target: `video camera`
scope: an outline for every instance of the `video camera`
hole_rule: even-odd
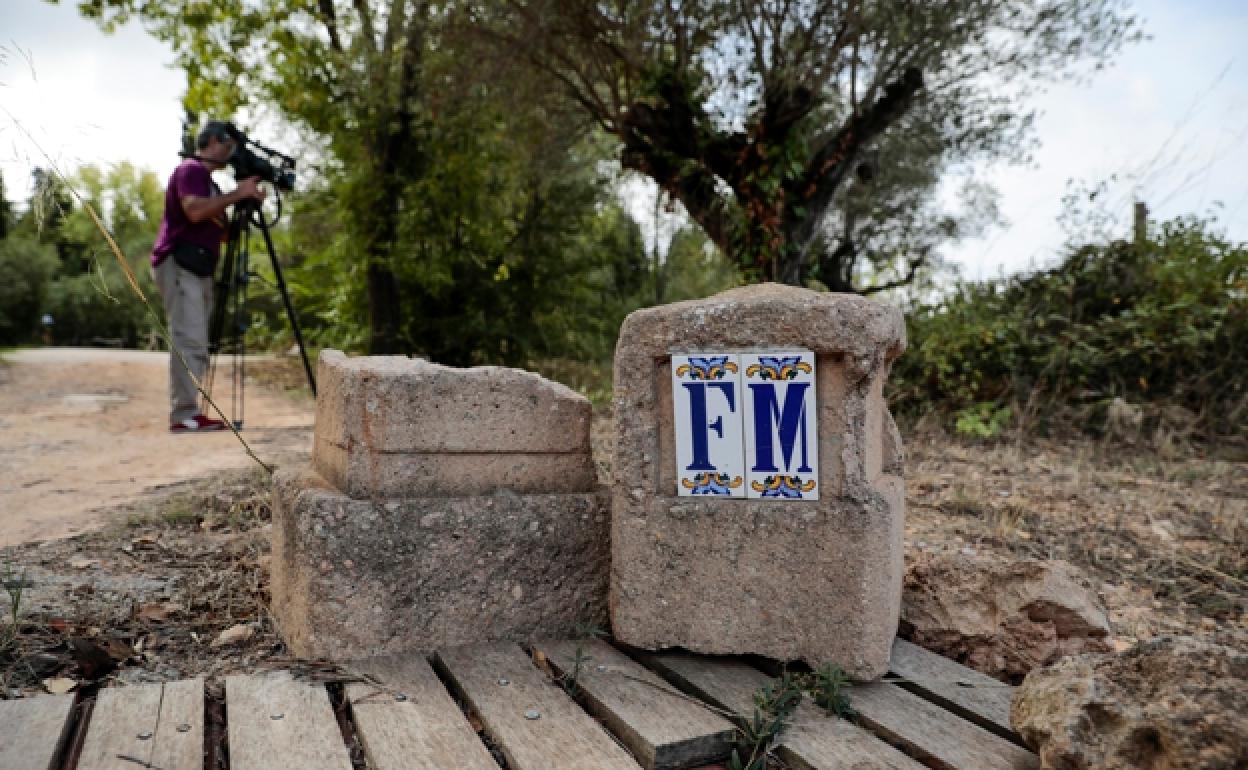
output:
[[[232,123],[226,123],[226,131],[235,144],[235,149],[227,161],[234,171],[235,178],[240,180],[252,177],[257,177],[272,184],[279,190],[288,192],[293,190],[296,178],[295,159],[251,139]]]

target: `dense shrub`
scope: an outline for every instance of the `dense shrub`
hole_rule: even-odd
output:
[[[35,238],[12,235],[0,241],[0,345],[12,345],[24,343],[37,339],[48,285],[58,266],[55,252],[50,245],[39,243]]]
[[[50,284],[44,308],[55,319],[53,342],[62,345],[105,345],[143,348],[160,344],[154,317],[137,298],[117,265],[102,261],[92,272],[60,277]],[[160,311],[160,299],[146,269],[135,271],[141,287],[155,308]]]
[[[1008,422],[1041,430],[1073,422],[1093,428],[1104,424],[1103,413],[1116,398],[1132,404],[1179,407],[1190,411],[1190,421],[1211,432],[1243,432],[1248,404],[1244,375],[1248,370],[1248,246],[1230,243],[1203,220],[1189,218],[1163,223],[1159,236],[1138,247],[1121,242],[1075,248],[1057,268],[1029,275],[981,283],[961,283],[943,300],[913,307],[908,324],[910,348],[895,368],[893,399],[900,413],[913,415],[937,410],[962,432],[984,436],[1001,431]]]

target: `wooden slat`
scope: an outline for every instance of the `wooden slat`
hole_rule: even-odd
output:
[[[230,765],[233,770],[352,770],[352,765],[325,688],[319,684],[293,680],[288,673],[281,673],[257,676],[234,676],[226,678],[226,704]]]
[[[203,766],[204,695],[202,678],[163,684],[108,688],[100,691],[93,710],[78,764],[79,770],[130,770],[144,764],[164,770],[201,770]],[[177,729],[185,724],[185,731]]]
[[[0,768],[30,767],[39,770],[50,768],[58,747],[65,736],[69,716],[74,706],[74,695],[44,695],[26,699],[12,700],[0,700]]]
[[[109,688],[100,691],[96,699],[78,764],[79,770],[129,770],[150,763],[155,735],[157,730],[163,686],[158,684]]]
[[[349,665],[350,670],[375,677],[379,684],[349,684],[346,690],[360,739],[372,768],[376,770],[497,770],[498,766],[423,657],[411,656],[378,658]]]
[[[893,644],[890,668],[893,674],[904,679],[923,697],[972,720],[1002,735],[1012,735],[1010,720],[1010,705],[1014,688],[981,673],[898,638]]]
[[[544,653],[553,666],[566,677],[576,672],[576,683],[591,711],[631,750],[642,766],[648,770],[691,767],[727,756],[735,733],[735,727],[724,718],[678,692],[659,677],[601,640],[590,639],[582,642],[570,640],[537,642],[534,647]],[[581,666],[576,665],[578,650],[581,654]]]
[[[851,692],[851,703],[861,722],[874,732],[905,747],[937,767],[952,770],[1027,770],[1039,766],[1037,757],[1030,752],[966,720],[892,684],[878,682],[855,686]]]
[[[636,770],[639,766],[603,729],[570,698],[535,668],[524,651],[512,643],[493,643],[456,648],[437,652],[437,662],[461,696],[479,716],[486,730],[500,748],[512,770]],[[526,719],[526,712],[535,712],[540,718]]]
[[[795,712],[792,723],[782,735],[775,751],[789,766],[803,770],[884,769],[893,770],[922,770],[922,765],[852,723],[836,717],[831,717],[804,700]],[[684,689],[746,720],[754,715],[754,694],[774,680],[766,674],[737,660],[712,658],[685,654],[646,655],[645,661]]]
[[[204,763],[204,681],[200,679],[173,682],[164,684],[157,731],[153,739],[153,750],[150,761],[153,766],[165,770],[202,770]]]

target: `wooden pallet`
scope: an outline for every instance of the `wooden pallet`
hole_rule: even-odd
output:
[[[327,684],[296,670],[225,678],[223,710],[205,695],[204,680],[104,689],[95,697],[51,696],[0,702],[0,770],[216,770],[227,766],[233,770],[497,770],[502,762],[513,770],[646,770],[705,767],[726,758],[737,726],[754,715],[753,695],[773,677],[741,660],[672,653],[628,655],[602,641],[537,641],[529,652],[511,643],[492,643],[441,651],[428,660],[421,656],[369,660],[350,667],[352,682]],[[1039,767],[1035,755],[1023,748],[1008,726],[1009,687],[903,641],[896,642],[888,680],[852,687],[853,722],[829,716],[803,701],[773,755],[793,770],[945,768],[951,770],[1020,770]],[[575,677],[574,698],[553,682],[551,676]]]

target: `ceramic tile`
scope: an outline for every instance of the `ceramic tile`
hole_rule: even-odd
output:
[[[676,438],[677,486],[679,496],[710,495],[741,498],[746,496],[744,472],[742,401],[740,374],[740,356],[733,354],[672,355],[673,408]]]
[[[818,442],[814,354],[809,351],[793,350],[742,354],[739,362],[744,404],[743,419],[747,497],[753,499],[798,500],[817,500],[819,496],[818,479]]]

